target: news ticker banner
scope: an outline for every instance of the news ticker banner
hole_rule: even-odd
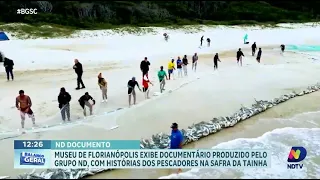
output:
[[[126,168],[192,168],[196,167],[201,168],[246,168],[250,167],[255,168],[266,168],[270,167],[271,161],[271,153],[267,150],[235,150],[197,149],[181,149],[177,150],[167,149],[140,149],[140,140],[51,140],[14,140],[14,168],[21,169],[49,169],[68,169],[91,168],[121,169]]]

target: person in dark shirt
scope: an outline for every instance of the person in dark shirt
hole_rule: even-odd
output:
[[[203,35],[200,40],[200,46],[202,46],[204,37]]]
[[[237,60],[238,66],[240,61],[240,66],[242,66],[242,55],[244,58],[244,55],[242,51],[241,52],[241,48],[239,48],[239,50],[237,52]]]
[[[282,55],[283,54],[285,50],[285,45],[283,44],[280,45],[281,51]]]
[[[163,34],[165,41],[168,41],[169,37],[170,36],[166,33]]]
[[[142,72],[142,77],[144,77],[144,75],[147,75],[148,78],[148,74],[150,63],[147,58],[146,56],[142,62],[141,60],[140,67],[140,68]]]
[[[179,56],[176,62],[177,63],[178,77],[182,77],[182,64],[183,64],[181,59],[180,56]]]
[[[4,58],[5,58],[3,53],[0,51],[0,62],[4,62]]]
[[[61,114],[63,122],[64,120],[65,122],[66,115],[69,122],[70,120],[70,106],[69,102],[71,101],[71,95],[67,92],[66,91],[64,87],[63,86],[60,90],[60,92],[58,96],[58,101]]]
[[[218,68],[218,61],[221,62],[219,58],[219,57],[218,53],[216,53],[213,59],[214,65],[214,70],[217,70]]]
[[[254,42],[251,47],[252,49],[252,56],[255,56],[255,52],[257,48],[256,42]]]
[[[185,77],[186,76],[188,76],[187,68],[188,62],[187,55],[184,55],[183,60],[182,58],[183,65],[183,69]]]
[[[207,46],[210,47],[211,40],[209,39],[211,38],[207,38]]]
[[[9,75],[11,75],[12,82],[14,80],[13,69],[14,64],[13,60],[12,60],[8,58],[4,57],[4,61],[3,65],[4,65],[7,76],[7,80],[9,81]]]
[[[136,85],[141,92],[141,89],[135,77],[132,77],[132,79],[128,81],[127,85],[128,89],[129,101],[129,108],[131,105],[131,98],[133,95],[134,106],[136,103],[136,96],[135,87]]]
[[[81,88],[81,89],[85,88],[85,86],[82,80],[83,70],[82,64],[77,60],[79,59],[75,59],[74,61],[75,65],[73,66],[73,70],[74,68],[76,75],[77,73],[77,86],[76,90],[79,90],[80,88],[80,83],[82,87]]]
[[[86,115],[86,110],[85,106],[89,107],[90,113],[91,116],[92,114],[93,108],[93,104],[94,106],[96,102],[92,97],[92,95],[91,97],[87,91],[83,96],[80,97],[78,101],[83,110],[83,113],[85,117]],[[89,101],[90,99],[93,103],[92,105]]]
[[[256,58],[256,59],[259,64],[260,62],[260,58],[261,60],[262,51],[260,47]]]

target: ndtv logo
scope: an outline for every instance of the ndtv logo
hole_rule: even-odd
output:
[[[307,152],[305,148],[303,147],[299,147],[299,146],[297,147],[292,147],[289,153],[287,161],[288,162],[287,167],[287,169],[301,169],[303,168],[303,164],[299,164],[299,162],[303,161],[306,157],[307,156]]]

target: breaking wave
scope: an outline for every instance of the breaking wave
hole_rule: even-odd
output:
[[[239,178],[243,179],[248,178],[252,179],[273,178],[290,178],[294,179],[301,178],[316,178],[320,176],[320,128],[297,128],[285,127],[287,128],[276,129],[272,131],[268,132],[257,138],[243,139],[243,138],[221,143],[211,149],[268,149],[272,152],[271,167],[269,168],[261,168],[257,169],[253,168],[247,169],[243,168],[235,169],[223,169],[219,168],[205,169],[194,168],[187,172],[161,177],[158,179],[180,179],[184,178],[193,179],[209,179],[232,178]],[[287,160],[288,154],[292,146],[302,146],[306,148],[308,153],[306,158],[303,162],[303,169],[287,169]],[[295,119],[299,118],[300,122],[309,117],[309,113],[304,115],[298,116]],[[317,112],[318,117],[320,117],[320,112]]]

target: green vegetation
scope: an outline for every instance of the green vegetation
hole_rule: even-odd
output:
[[[290,23],[317,21],[320,16],[320,2],[314,1],[227,1],[146,1],[39,1],[14,1],[8,4],[4,1],[0,1],[0,22],[4,22],[0,26],[0,30],[14,32],[16,36],[28,38],[33,37],[46,37],[69,36],[78,30],[87,30],[110,29],[114,32],[125,33],[143,34],[153,32],[153,28],[140,28],[143,27],[165,27],[169,29],[185,29],[188,34],[202,29],[199,25],[213,26],[218,25],[260,25],[266,27],[274,27],[278,23]],[[17,15],[16,10],[20,8],[37,8],[38,15]],[[184,25],[190,25],[187,29]]]

